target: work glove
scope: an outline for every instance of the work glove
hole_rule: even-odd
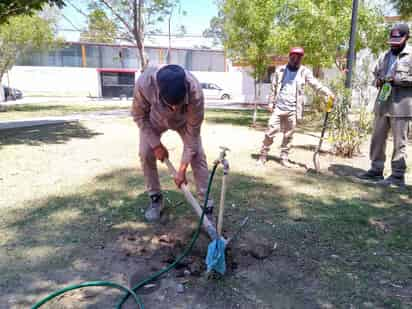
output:
[[[179,168],[179,169],[176,174],[174,178],[175,184],[176,184],[179,189],[183,183],[186,184],[187,184],[186,173],[186,169],[187,171],[188,164],[184,164],[182,163]]]
[[[381,88],[382,86],[385,82],[385,80],[381,79],[376,79],[376,83],[375,83],[377,88]]]
[[[395,83],[400,82],[397,80],[395,80],[395,77],[388,77],[390,78],[386,78],[384,82],[391,84],[393,87]]]
[[[326,99],[326,101],[324,107],[324,112],[328,113],[332,111],[334,104],[335,99],[335,95],[333,94],[329,95]]]
[[[168,159],[169,155],[167,150],[161,143],[153,148],[154,154],[157,160],[160,160],[162,163],[167,157]]]

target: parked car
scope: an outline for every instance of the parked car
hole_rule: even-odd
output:
[[[216,99],[227,100],[231,99],[231,94],[217,85],[213,83],[201,83],[201,86],[203,90],[205,98],[208,99]]]
[[[11,100],[23,99],[23,95],[22,91],[18,90],[18,89],[5,86],[3,86],[4,94],[6,101]]]

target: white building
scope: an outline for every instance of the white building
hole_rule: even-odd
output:
[[[124,44],[103,44],[79,42],[66,42],[63,47],[53,50],[29,53],[20,55],[15,65],[3,79],[3,84],[8,84],[12,87],[22,90],[25,96],[36,95],[108,97],[131,96],[135,79],[139,74],[140,63],[137,56],[137,48],[133,46]],[[232,66],[221,46],[216,46],[209,40],[199,37],[182,36],[172,38],[172,47],[170,53],[170,62],[184,67],[192,72],[202,83],[214,83],[231,93],[231,98],[239,100],[252,100],[254,95],[254,81],[244,68]],[[168,36],[150,37],[145,40],[145,51],[151,65],[165,64],[167,60],[168,48]],[[262,96],[267,96],[266,90]]]

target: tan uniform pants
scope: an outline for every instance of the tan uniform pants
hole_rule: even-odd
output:
[[[149,194],[149,196],[161,192],[161,188],[159,178],[156,159],[153,150],[149,144],[146,136],[140,134],[139,154],[142,168],[143,170],[146,189]],[[208,170],[206,158],[201,142],[200,141],[199,147],[192,159],[190,163],[193,173],[195,181],[197,192],[200,199],[203,199],[207,189],[208,179]],[[178,133],[182,139],[183,143],[185,143],[183,132],[178,130]]]
[[[386,156],[386,143],[389,130],[392,129],[393,141],[393,150],[391,163],[392,175],[399,177],[404,175],[406,170],[407,151],[406,151],[408,140],[408,128],[411,117],[392,117],[375,114],[374,127],[370,147],[370,158],[372,162],[372,170],[379,172],[383,172]]]
[[[281,159],[288,159],[288,155],[290,150],[294,132],[296,127],[296,112],[284,111],[277,109],[275,109],[270,118],[269,121],[268,129],[266,130],[261,152],[266,154],[270,151],[270,147],[273,143],[273,139],[278,132],[283,132],[283,137],[281,147]]]

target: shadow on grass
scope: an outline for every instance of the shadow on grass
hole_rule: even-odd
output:
[[[205,117],[206,121],[219,124],[227,124],[250,127],[252,124],[253,114],[253,110],[215,110],[211,109],[206,111]],[[267,125],[267,122],[270,116],[269,112],[263,111],[258,111],[257,125],[257,129],[265,129]]]
[[[271,155],[267,155],[267,159],[268,161],[272,161],[276,162],[280,165],[282,165],[280,156]],[[299,167],[307,169],[307,165],[303,163],[295,161],[291,159],[289,159],[288,162]],[[260,156],[259,154],[255,153],[256,154],[251,154],[251,158],[255,160],[258,160]]]
[[[138,231],[141,237],[152,233],[151,227],[143,224],[142,212],[148,203],[147,194],[139,194],[145,190],[143,178],[132,169],[123,169],[96,177],[96,187],[91,191],[86,187],[80,189],[82,193],[63,196],[52,196],[44,200],[30,201],[23,209],[11,210],[0,219],[0,229],[4,231],[0,253],[0,273],[2,273],[0,303],[5,304],[14,299],[15,308],[29,307],[43,296],[64,285],[75,282],[113,279],[113,273],[125,271],[128,266],[118,261],[120,257],[105,247],[115,241],[119,234],[130,229]],[[107,306],[107,299],[103,296],[104,300],[100,306],[98,301],[93,308],[110,308],[115,306]],[[169,200],[178,199],[178,192],[166,192]],[[125,269],[111,265],[114,259]],[[121,226],[127,222],[136,227]],[[108,289],[106,295],[111,295],[113,290]],[[20,287],[25,294],[19,294]],[[6,308],[14,308],[11,304]],[[10,299],[7,295],[14,295]],[[46,286],[41,282],[47,282]]]
[[[347,165],[339,164],[333,164],[329,166],[328,170],[337,176],[348,176],[355,177],[360,174],[366,172],[366,170]]]
[[[238,222],[248,214],[251,220],[245,231],[251,240],[246,247],[255,247],[255,241],[266,240],[276,244],[276,249],[270,258],[259,262],[263,266],[272,270],[271,276],[258,272],[255,278],[236,276],[230,277],[231,284],[220,288],[223,293],[206,298],[208,288],[212,283],[196,282],[192,289],[196,294],[195,303],[218,309],[220,303],[232,307],[239,294],[251,295],[252,299],[242,298],[245,308],[253,308],[257,296],[262,307],[274,305],[273,288],[280,293],[279,298],[293,299],[292,308],[320,308],[320,301],[338,306],[352,304],[357,308],[370,299],[378,308],[386,298],[406,304],[408,299],[395,296],[403,294],[404,290],[387,289],[378,283],[383,280],[389,280],[409,289],[412,285],[411,278],[412,265],[407,260],[412,252],[410,233],[412,226],[412,190],[405,192],[370,187],[358,184],[365,192],[360,197],[344,190],[356,186],[344,178],[331,175],[306,175],[290,170],[282,177],[288,177],[298,186],[325,187],[324,195],[294,192],[280,183],[271,183],[265,178],[231,172],[227,197],[227,209],[225,213],[225,230],[234,230]],[[146,225],[143,220],[143,211],[148,202],[144,189],[143,177],[132,169],[122,169],[98,176],[94,187],[80,188],[79,193],[65,196],[52,196],[45,200],[31,201],[23,209],[3,211],[0,229],[7,240],[1,248],[0,271],[2,276],[0,300],[4,303],[14,298],[21,307],[32,305],[32,300],[51,292],[59,286],[76,282],[100,279],[118,281],[117,273],[127,273],[134,264],[113,246],[123,233],[134,232],[138,240],[150,242],[151,236],[160,229],[172,231],[179,228],[180,218],[190,213],[189,207],[168,207],[168,220],[160,225]],[[90,308],[108,308],[108,299],[116,295],[89,297]],[[167,197],[173,201],[182,200],[182,195],[173,189],[166,192]],[[150,260],[137,256],[132,256],[134,263],[138,261],[150,269]],[[169,176],[162,170],[161,183],[172,186]],[[213,194],[218,196],[221,172],[218,172]],[[157,303],[149,297],[144,300],[160,308],[167,308],[167,304]],[[286,261],[285,269],[273,269],[280,260]],[[236,246],[233,250],[238,259],[244,253]],[[319,288],[308,289],[310,283]],[[18,290],[25,291],[25,295],[19,294]],[[284,280],[285,276],[296,280]],[[240,290],[235,291],[232,286],[237,286]],[[385,231],[376,221],[386,227]]]
[[[316,148],[317,150],[317,145],[311,145],[305,144],[307,145],[293,145],[293,148],[300,149],[311,152],[315,152]],[[328,155],[333,155],[335,154],[331,151],[323,150],[322,149],[318,152],[323,155],[330,154]]]
[[[345,178],[319,174],[301,174],[285,171],[296,185],[304,185],[315,189],[314,194],[288,194],[288,189],[264,182],[260,179],[243,178],[236,174],[236,190],[229,190],[229,199],[238,200],[242,197],[236,212],[243,212],[245,208],[251,208],[256,230],[256,239],[269,238],[276,244],[276,257],[286,257],[303,275],[305,280],[312,276],[319,279],[318,297],[328,303],[346,305],[352,303],[359,308],[371,296],[375,297],[376,307],[383,305],[390,298],[405,305],[412,301],[411,297],[404,299],[400,295],[407,295],[412,287],[412,263],[407,262],[412,251],[412,241],[407,233],[412,227],[412,188],[405,190],[378,188],[364,184],[351,183]],[[395,289],[388,290],[378,283],[386,280],[392,280],[405,283],[402,291],[397,297]],[[358,190],[359,186],[364,192],[358,197],[349,190],[352,188]],[[328,194],[321,196],[315,192],[318,187],[322,187]],[[357,278],[348,278],[347,273],[357,273]]]
[[[43,144],[60,144],[65,143],[74,138],[89,139],[101,134],[93,131],[84,126],[79,122],[71,122],[62,124],[48,125],[32,127],[4,130],[1,131],[0,146],[27,144],[31,146],[39,146]]]

